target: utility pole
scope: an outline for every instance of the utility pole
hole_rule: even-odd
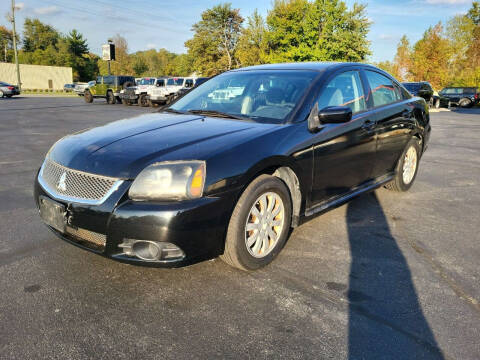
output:
[[[18,60],[17,45],[16,40],[16,36],[15,15],[15,0],[11,0],[12,12],[11,18],[13,31],[13,40],[14,54],[16,66],[17,78],[17,84],[20,91],[21,91],[21,82],[19,65]]]

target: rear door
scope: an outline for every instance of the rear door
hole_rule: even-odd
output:
[[[377,178],[387,174],[393,172],[398,160],[411,136],[410,135],[415,123],[413,118],[413,106],[410,101],[402,92],[400,88],[392,79],[381,73],[373,70],[364,70],[363,74],[368,87],[368,101],[374,109],[376,125],[375,131],[377,140],[376,151],[376,158],[372,173],[372,178]]]
[[[371,175],[375,160],[375,124],[372,111],[368,109],[365,97],[365,89],[362,82],[360,72],[357,68],[335,74],[326,81],[326,85],[320,90],[319,97],[317,101],[319,110],[329,106],[349,106],[352,110],[353,116],[350,122],[338,124],[328,124],[318,133],[314,135],[314,173],[310,206],[314,206],[326,200],[343,195],[351,191],[359,185],[371,179]]]

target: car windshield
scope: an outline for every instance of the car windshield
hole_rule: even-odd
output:
[[[181,78],[171,78],[167,80],[167,85],[176,85],[180,86],[183,85],[183,80],[185,79]]]
[[[261,122],[278,123],[283,123],[288,117],[299,102],[311,83],[318,73],[311,71],[242,71],[225,73],[215,77],[206,82],[200,87],[194,89],[170,107],[173,110],[181,112],[195,111],[215,112],[229,114],[234,117],[243,118]]]
[[[443,94],[452,95],[457,94],[461,94],[463,93],[463,89],[461,88],[445,88],[440,92]]]
[[[140,80],[136,83],[139,85],[153,85],[155,83],[155,79],[153,78],[144,78]]]

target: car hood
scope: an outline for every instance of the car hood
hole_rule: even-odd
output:
[[[148,165],[159,161],[182,160],[206,160],[216,152],[230,148],[234,145],[248,140],[279,127],[273,124],[263,124],[238,120],[207,117],[196,115],[182,115],[163,113],[155,113],[118,121],[102,126],[85,130],[65,137],[60,140],[53,146],[48,155],[50,159],[64,166],[81,171],[115,177],[129,179],[133,178]]]

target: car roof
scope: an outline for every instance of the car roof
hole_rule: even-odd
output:
[[[402,82],[402,84],[429,84],[429,82],[427,81],[420,81],[416,82]]]
[[[354,65],[356,66],[369,67],[373,69],[379,69],[374,66],[362,63],[344,62],[302,62],[298,63],[286,63],[270,64],[258,65],[232,70],[233,71],[243,71],[266,70],[306,70],[322,72],[328,69],[331,70],[338,68],[350,66]]]

